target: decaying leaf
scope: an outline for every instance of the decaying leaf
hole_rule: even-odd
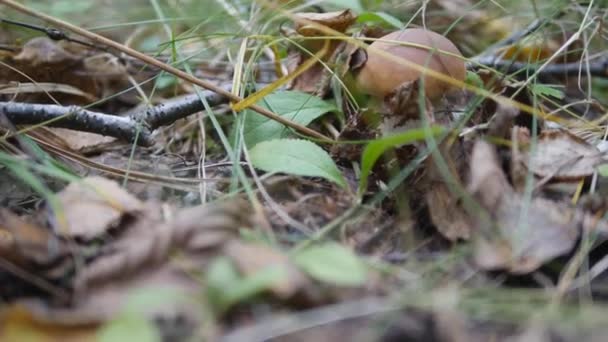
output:
[[[298,33],[306,37],[310,37],[322,35],[326,35],[324,32],[320,31],[307,22],[310,22],[328,27],[339,32],[343,32],[355,22],[357,18],[350,9],[345,9],[347,10],[323,13],[311,12],[303,12],[294,14],[295,22],[295,28]]]
[[[467,199],[464,199],[453,189],[448,186],[448,182],[456,186],[461,186],[465,168],[464,145],[459,142],[455,142],[451,147],[447,143],[441,144],[440,149],[445,162],[450,168],[450,172],[452,179],[444,179],[438,169],[438,167],[432,158],[427,159],[426,164],[426,178],[429,184],[429,188],[425,192],[426,201],[431,219],[436,228],[443,236],[452,241],[463,239],[467,240],[471,237],[472,221],[464,207],[462,201]]]
[[[515,273],[526,273],[536,269],[546,262],[571,250],[578,239],[580,226],[580,217],[576,211],[566,205],[541,198],[528,198],[524,194],[516,193],[508,182],[499,164],[493,147],[487,142],[477,141],[473,149],[471,161],[471,173],[469,189],[478,201],[481,207],[475,218],[476,236],[476,261],[483,269],[506,269]]]
[[[188,257],[180,262],[183,267],[195,267],[205,263],[205,254],[214,251],[235,236],[238,228],[248,225],[249,215],[246,204],[240,201],[232,202],[183,209],[174,214],[174,218],[167,222],[163,222],[159,208],[153,204],[148,204],[144,215],[139,217],[120,238],[105,246],[100,257],[95,259],[77,277],[76,282],[82,286],[108,281],[127,273],[134,272],[166,262],[175,248],[180,251]]]
[[[233,260],[241,272],[246,276],[251,276],[265,269],[274,267],[283,269],[287,276],[277,280],[271,287],[273,294],[279,298],[285,299],[289,298],[304,287],[308,282],[308,278],[292,264],[287,255],[267,247],[242,242],[238,240],[233,240],[225,245],[224,250],[225,254]]]
[[[60,236],[89,240],[100,236],[109,229],[117,226],[124,219],[137,213],[142,210],[143,205],[140,201],[120,187],[117,183],[100,177],[91,177],[78,182],[72,183],[57,195],[60,205],[60,211],[54,213],[57,231]],[[60,218],[64,216],[67,226],[62,227]]]
[[[454,241],[461,239],[469,240],[471,233],[471,221],[469,217],[454,194],[449,190],[444,182],[437,182],[431,186],[425,197],[429,208],[429,212],[432,222],[440,233],[449,240]]]
[[[402,83],[384,98],[382,112],[382,121],[380,127],[383,136],[401,132],[409,128],[418,128],[422,126],[421,121],[424,116],[428,123],[434,123],[435,119],[433,107],[429,100],[425,98],[421,111],[419,91],[420,83],[416,81]]]
[[[70,85],[47,82],[39,82],[35,83],[27,82],[12,82],[6,85],[0,85],[0,95],[4,94],[7,95],[14,95],[26,93],[60,93],[83,97],[88,101],[93,102],[98,100],[95,96],[86,93]]]
[[[552,130],[548,131],[543,131],[538,137],[536,148],[531,152],[529,144],[526,148],[522,146],[524,150],[522,159],[526,164],[527,168],[537,176],[541,178],[547,178],[557,181],[575,181],[592,175],[598,165],[606,161],[606,155],[602,153],[594,146],[588,143],[582,139],[564,130]]]
[[[295,27],[297,32],[304,37],[324,36],[327,35],[310,24],[311,22],[317,24],[325,26],[342,33],[346,31],[356,20],[356,17],[351,10],[347,10],[324,13],[297,13],[295,16]],[[323,96],[329,87],[329,81],[331,78],[331,73],[320,63],[315,63],[307,70],[294,79],[290,84],[289,89],[298,90]],[[320,51],[325,44],[324,40],[314,39],[316,40],[305,41],[302,45],[308,52],[300,51],[296,52],[295,63],[289,66],[290,73],[296,70],[309,59],[311,55]],[[342,54],[344,58],[342,62],[346,64],[346,59],[349,58],[352,48],[347,48],[343,42],[338,40],[331,40],[325,54],[320,58],[322,63],[327,63],[336,62]]]
[[[63,41],[58,42],[46,37],[36,37],[26,42],[19,51],[5,58],[6,67],[0,68],[0,83],[9,84],[27,84],[33,82],[37,83],[20,91],[19,87],[15,88],[16,96],[10,100],[28,102],[39,102],[46,103],[58,101],[64,104],[87,104],[92,100],[106,97],[123,91],[130,86],[128,65],[113,55],[85,48],[81,45]],[[136,72],[131,72],[136,80],[143,80],[149,72],[142,73],[141,69]],[[134,91],[130,91],[119,96],[122,100],[133,101]],[[146,88],[150,85],[142,84],[142,87]],[[0,95],[2,97],[9,95]]]
[[[61,255],[61,243],[51,232],[21,218],[6,209],[0,208],[0,254],[4,259],[21,267],[31,266],[31,263],[46,263]]]
[[[26,222],[4,210],[0,210],[0,222],[4,239],[0,240],[0,257],[20,267],[20,274],[32,274],[31,278],[23,280],[55,288],[45,297],[33,291],[15,290],[0,285],[1,297],[24,306],[37,324],[46,324],[52,327],[94,325],[116,319],[123,311],[135,312],[158,324],[161,331],[178,329],[187,335],[194,332],[202,321],[200,306],[205,304],[200,295],[201,284],[197,274],[204,270],[210,258],[219,252],[225,244],[236,237],[239,228],[251,225],[248,203],[240,200],[221,202],[179,210],[173,213],[171,208],[152,203],[142,203],[122,189],[116,183],[100,177],[92,177],[70,184],[58,195],[69,230],[55,232]],[[142,296],[149,299],[134,308],[133,301]],[[290,289],[278,285],[277,292],[287,295]]]
[[[55,64],[62,64],[60,63],[71,64],[78,63],[79,57],[68,51],[52,40],[46,37],[38,37],[32,39],[25,44],[20,52],[13,59],[15,62],[26,63],[34,67],[42,65]]]
[[[92,133],[72,130],[54,127],[47,127],[46,129],[54,134],[56,138],[61,140],[61,144],[74,151],[77,151],[85,154],[91,151],[99,150],[103,147],[106,147],[117,140],[116,138]]]

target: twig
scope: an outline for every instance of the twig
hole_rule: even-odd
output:
[[[488,67],[498,69],[504,73],[515,73],[523,70],[527,70],[533,73],[538,72],[538,76],[565,76],[578,75],[587,70],[585,65],[578,62],[557,64],[547,64],[539,73],[538,70],[541,65],[532,64],[507,60],[496,59],[495,56],[487,56],[473,63],[469,63],[467,67],[474,70],[484,67]],[[589,64],[589,68],[588,72],[592,76],[608,78],[608,55]]]
[[[50,39],[58,41],[63,40],[83,45],[95,49],[99,48],[87,42],[69,37],[66,33],[60,30],[52,28],[47,28],[35,25],[15,21],[3,18],[0,18],[0,23],[4,23],[12,25],[24,27],[33,30],[37,31],[42,32],[47,35]]]
[[[77,106],[66,107],[57,105],[8,102],[0,102],[0,113],[4,114],[14,125],[34,125],[43,124],[111,136],[129,142],[134,142],[137,136],[137,143],[144,146],[151,146],[154,142],[151,136],[152,131],[162,126],[171,124],[194,113],[204,110],[203,104],[197,94],[193,94],[161,104],[134,114],[129,117],[124,117],[91,111]],[[202,94],[211,107],[227,102],[227,98],[211,91],[207,91]]]
[[[115,137],[122,140],[133,142],[139,129],[139,134],[138,143],[145,146],[153,145],[149,130],[143,126],[138,127],[138,122],[130,118],[110,115],[87,110],[77,106],[70,106],[66,107],[62,106],[46,104],[37,104],[10,102],[0,102],[0,113],[3,113],[14,125],[34,125],[43,123],[51,126],[60,127],[89,132]]]
[[[211,83],[197,78],[190,74],[160,61],[131,48],[107,38],[77,26],[45,14],[29,8],[11,0],[0,0],[0,4],[3,4],[25,14],[36,17],[57,26],[70,31],[87,38],[96,43],[108,46],[140,60],[146,63],[157,67],[179,78],[206,89],[210,90],[223,96],[234,102],[239,102],[244,99]],[[252,105],[249,108],[273,120],[292,128],[297,131],[312,137],[327,141],[333,141],[332,139],[305,126],[293,122],[264,108],[257,105]]]
[[[203,104],[198,94],[191,94],[184,97],[163,103],[148,109],[141,113],[137,113],[133,116],[142,121],[152,130],[171,124],[178,120],[205,109]],[[201,92],[201,96],[205,98],[211,108],[229,101],[226,97],[211,91]]]

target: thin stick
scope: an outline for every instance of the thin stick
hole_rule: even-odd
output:
[[[577,76],[583,71],[588,71],[591,76],[608,78],[608,56],[603,57],[591,63],[587,66],[583,65],[579,62],[556,64],[550,64],[541,70],[539,64],[532,64],[498,59],[494,56],[488,56],[467,65],[468,69],[473,70],[487,67],[499,70],[503,73],[512,74],[524,70],[531,72],[536,73],[540,76]]]
[[[199,79],[188,73],[160,61],[119,43],[92,32],[69,23],[29,8],[11,0],[0,0],[0,4],[3,4],[25,14],[41,19],[54,25],[73,32],[79,35],[87,38],[96,43],[111,47],[128,55],[176,76],[181,79],[224,96],[234,102],[239,102],[244,99],[211,83]],[[330,142],[334,140],[305,126],[293,122],[257,105],[254,105],[249,108],[271,119],[294,129],[306,135]]]
[[[140,130],[138,143],[145,146],[149,146],[153,144],[149,131],[146,127],[138,125],[138,122],[130,118],[111,115],[90,111],[77,106],[62,106],[47,104],[37,104],[10,102],[0,102],[0,113],[6,116],[14,125],[38,125],[42,124],[51,126],[60,127],[115,137],[124,141],[133,142],[134,138]]]
[[[91,111],[78,106],[62,106],[47,104],[36,104],[13,102],[0,102],[0,114],[6,115],[10,122],[16,125],[46,125],[71,129],[110,136],[129,142],[134,142],[138,135],[137,144],[144,146],[151,146],[154,142],[151,136],[151,132],[159,127],[171,124],[178,120],[205,109],[198,94],[192,94],[166,102],[158,105],[135,113],[128,117],[114,115]],[[212,107],[227,102],[227,97],[206,90],[202,95]]]

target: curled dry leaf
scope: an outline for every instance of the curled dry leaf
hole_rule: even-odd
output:
[[[102,236],[106,231],[119,225],[122,220],[135,215],[143,209],[143,203],[120,187],[117,183],[101,177],[91,177],[72,183],[57,195],[60,206],[60,212],[53,213],[56,233],[63,237],[77,238],[85,241]],[[66,226],[62,226],[61,217],[65,217]]]
[[[523,150],[522,160],[526,163],[527,168],[537,176],[543,178],[547,178],[556,181],[577,181],[583,178],[591,176],[597,166],[606,161],[606,155],[593,146],[582,139],[564,130],[552,130],[548,131],[543,131],[538,137],[538,139],[535,150],[531,151],[529,145],[527,147],[521,146]]]
[[[508,182],[498,162],[494,148],[487,142],[477,141],[473,149],[471,164],[470,190],[481,206],[475,218],[475,226],[477,230],[475,258],[479,266],[485,269],[506,269],[515,273],[525,273],[533,271],[549,260],[569,252],[574,246],[578,238],[581,218],[578,212],[564,204],[540,198],[527,198],[522,194],[516,193]]]
[[[307,22],[311,22],[328,27],[339,32],[343,32],[355,22],[357,18],[350,9],[345,9],[347,10],[322,13],[312,12],[308,12],[296,13],[294,17],[295,19],[295,28],[297,32],[303,36],[310,37],[322,35],[326,35]]]
[[[325,36],[326,34],[312,26],[310,22],[328,27],[339,32],[344,32],[355,22],[357,17],[349,10],[324,13],[299,13],[295,14],[295,27],[297,32],[304,37]],[[331,75],[321,63],[315,63],[292,81],[288,89],[298,90],[323,96],[327,92]],[[289,66],[290,72],[298,70],[314,54],[319,52],[325,44],[325,40],[314,39],[316,40],[303,41],[302,45],[307,51],[296,51],[295,63]],[[346,45],[342,41],[336,40],[331,40],[324,55],[319,57],[322,62],[333,64],[344,54],[340,53],[347,50]],[[343,57],[347,58],[350,53],[345,52]]]

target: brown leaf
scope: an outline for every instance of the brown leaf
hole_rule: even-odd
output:
[[[287,276],[283,279],[279,279],[272,285],[270,289],[275,296],[282,299],[287,299],[291,297],[300,290],[308,283],[308,279],[291,263],[287,255],[280,252],[264,246],[248,243],[237,240],[231,240],[224,248],[224,253],[233,260],[239,269],[245,276],[250,276],[270,267],[277,267],[286,271]]]
[[[345,9],[347,10],[323,13],[309,12],[296,13],[294,16],[296,20],[295,24],[296,31],[303,36],[311,37],[313,36],[326,35],[322,32],[321,32],[307,23],[297,20],[301,19],[316,23],[317,24],[323,25],[340,32],[345,32],[347,28],[351,26],[355,22],[357,18],[350,9]]]
[[[151,76],[149,71],[142,71],[141,66],[131,70],[124,64],[132,62],[119,60],[115,55],[86,48],[79,44],[62,41],[57,42],[45,37],[37,37],[26,42],[19,53],[5,60],[9,67],[0,68],[0,83],[31,83],[42,84],[48,92],[43,92],[41,87],[33,87],[28,93],[20,92],[12,100],[23,102],[54,103],[47,93],[51,93],[54,99],[63,104],[77,104],[82,105],[90,103],[92,98],[103,98],[121,92],[117,96],[122,100],[132,102],[135,94],[134,90],[124,93],[124,89],[130,86],[129,76],[130,72],[136,81],[141,81]],[[62,88],[56,87],[49,89],[50,82]],[[150,86],[142,83],[142,87],[146,88]]]
[[[551,130],[549,131],[543,131],[539,136],[535,150],[532,152],[529,147],[524,150],[522,158],[526,164],[527,168],[537,176],[543,178],[548,178],[558,181],[575,181],[592,175],[595,170],[595,167],[605,161],[605,154],[601,153],[596,147],[590,144],[574,135],[562,130]]]
[[[161,215],[161,209],[156,205],[148,204],[145,211],[145,215],[140,215],[134,223],[119,238],[104,247],[104,252],[77,276],[77,284],[84,286],[101,282],[113,281],[117,277],[165,262],[170,257],[173,250],[180,250],[185,256],[184,264],[194,264],[203,261],[199,257],[222,246],[225,242],[234,237],[239,227],[249,225],[250,214],[246,203],[241,201],[211,204],[181,210],[175,213],[175,218],[168,222],[163,222]]]
[[[295,24],[297,32],[303,36],[322,36],[326,35],[307,23],[297,20],[302,19],[326,26],[338,31],[343,32],[356,21],[356,16],[349,10],[324,13],[297,13],[295,16]],[[324,66],[319,63],[315,63],[307,70],[293,80],[288,88],[318,95],[323,96],[327,93],[332,75]],[[343,55],[344,59],[350,58],[352,47],[337,40],[329,42],[329,46],[327,51],[320,59],[330,65],[340,63],[335,62]],[[292,63],[288,66],[290,73],[294,71],[310,57],[310,53],[316,53],[321,50],[325,43],[325,40],[311,40],[303,43],[303,48],[308,52],[297,51]],[[346,65],[346,60],[342,62]]]
[[[204,304],[200,296],[200,279],[195,275],[203,270],[209,258],[217,253],[227,241],[234,238],[239,227],[250,225],[250,213],[247,202],[236,200],[185,209],[175,213],[172,220],[164,221],[160,206],[148,202],[133,222],[123,225],[122,233],[104,242],[96,255],[89,255],[87,263],[78,268],[74,277],[75,289],[69,305],[61,305],[39,297],[20,300],[38,322],[67,325],[95,324],[108,321],[127,308],[133,312],[139,312],[155,322],[164,322],[160,329],[178,329],[187,336],[195,331],[202,321],[200,306]],[[133,308],[130,299],[134,295],[146,295],[155,300]],[[91,247],[83,246],[79,253],[83,253]],[[173,251],[179,251],[178,257],[172,258]]]
[[[450,168],[450,174],[453,179],[444,179],[433,159],[429,158],[426,162],[426,177],[429,183],[429,189],[425,191],[425,197],[431,219],[438,231],[446,238],[452,241],[460,239],[469,239],[471,235],[472,221],[464,207],[462,201],[467,200],[462,198],[452,189],[448,186],[447,181],[455,186],[462,186],[461,181],[465,168],[464,147],[461,142],[457,141],[450,146],[445,143],[439,147],[446,165]]]
[[[79,57],[67,51],[50,39],[45,37],[38,37],[30,40],[24,45],[20,53],[14,56],[13,60],[17,62],[26,63],[34,67],[51,64],[78,63]]]
[[[87,132],[83,132],[61,128],[49,127],[48,130],[56,135],[57,138],[61,139],[61,144],[68,147],[71,150],[83,153],[87,153],[93,150],[98,150],[116,141],[118,139],[111,137]]]
[[[508,182],[500,165],[493,146],[484,141],[478,140],[474,145],[470,163],[469,191],[476,196],[482,205],[490,211],[494,211],[499,207],[504,196],[513,196],[513,190]]]
[[[178,267],[170,264],[166,264],[155,267],[151,267],[134,272],[127,273],[112,281],[92,284],[76,292],[71,305],[60,306],[34,298],[20,301],[34,317],[38,322],[61,324],[70,326],[101,323],[109,321],[125,310],[129,309],[144,315],[151,320],[162,318],[171,321],[183,320],[186,326],[200,325],[199,296],[200,284],[195,277],[185,272]],[[136,307],[127,307],[130,298],[135,295],[145,293],[151,295],[158,294],[150,298],[157,298],[156,302],[152,300],[149,305]]]
[[[22,267],[27,266],[32,262],[39,263],[49,263],[59,255],[59,240],[48,230],[40,227],[19,217],[6,209],[0,208],[0,257]]]
[[[101,177],[90,177],[70,184],[56,196],[60,205],[60,211],[54,213],[56,221],[56,232],[61,236],[88,240],[100,237],[109,229],[117,226],[130,215],[134,215],[143,209],[143,205],[139,200],[128,193],[115,182]],[[63,221],[66,225],[62,226]]]
[[[443,236],[449,240],[454,241],[461,239],[469,240],[471,233],[471,220],[454,195],[447,187],[443,181],[433,184],[425,196],[429,208],[429,212],[432,221],[436,228]]]
[[[507,181],[498,161],[493,147],[488,143],[480,140],[476,142],[471,160],[471,176],[469,188],[481,206],[475,224],[477,230],[476,241],[476,261],[483,269],[498,269],[505,268],[514,273],[527,273],[536,269],[549,260],[569,252],[574,246],[579,235],[579,225],[580,219],[577,212],[566,205],[541,198],[528,198],[524,195],[515,192]]]

